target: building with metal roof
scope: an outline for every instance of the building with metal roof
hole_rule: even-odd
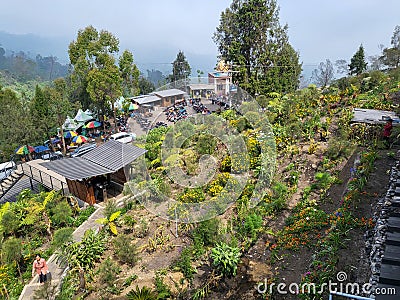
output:
[[[68,158],[61,160],[43,163],[42,166],[65,177],[70,192],[80,199],[90,204],[94,204],[98,200],[96,196],[96,187],[101,186],[102,188],[112,183],[122,185],[127,181],[125,175],[124,168],[129,165],[147,151],[130,144],[125,144],[114,140],[110,140],[79,157]]]

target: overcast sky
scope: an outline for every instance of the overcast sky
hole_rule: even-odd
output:
[[[227,0],[64,0],[40,0],[34,1],[15,0],[11,1],[2,1],[0,12],[0,31],[21,34],[30,33],[47,37],[65,37],[65,47],[75,38],[78,30],[90,25],[100,29],[107,29],[120,39],[121,48],[131,50],[137,58],[138,63],[169,64],[176,57],[165,56],[163,52],[173,51],[175,55],[179,50],[199,56],[210,57],[217,55],[216,47],[212,40],[212,36],[219,23],[220,13],[232,2]],[[378,44],[389,46],[394,27],[399,24],[400,0],[277,0],[280,7],[280,24],[288,23],[290,42],[299,53],[304,65],[313,65],[330,58],[332,62],[338,59],[350,60],[362,42],[368,56],[380,53]]]

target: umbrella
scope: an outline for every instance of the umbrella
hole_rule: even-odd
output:
[[[51,150],[46,146],[40,145],[39,146],[35,146],[34,148],[34,152],[39,153],[40,153]]]
[[[15,151],[16,154],[24,155],[25,154],[31,153],[35,151],[34,147],[28,145],[28,146],[25,145],[23,146],[18,147]]]
[[[137,110],[139,107],[137,104],[131,103],[129,107],[129,110]]]
[[[64,133],[64,137],[66,138],[70,138],[74,137],[78,135],[77,132],[73,131],[67,131],[65,132]]]
[[[73,137],[72,142],[79,144],[83,143],[88,141],[88,138],[82,135],[78,135],[78,136]]]
[[[93,128],[100,127],[102,125],[101,122],[96,121],[92,121],[88,123],[83,127],[86,128]]]

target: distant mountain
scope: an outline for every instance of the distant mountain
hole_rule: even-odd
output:
[[[6,55],[8,55],[12,52],[16,52],[23,51],[33,58],[38,54],[44,57],[47,56],[56,56],[61,64],[65,64],[69,62],[68,55],[68,48],[69,42],[67,38],[63,37],[42,37],[37,35],[31,34],[11,34],[0,30],[0,46],[6,50]]]

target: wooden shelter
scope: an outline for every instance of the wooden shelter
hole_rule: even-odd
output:
[[[135,160],[146,152],[146,150],[129,144],[125,144],[114,140],[110,140],[79,157],[70,158],[61,160],[44,163],[43,166],[65,177],[70,193],[82,200],[92,205],[98,201],[105,200],[107,193],[107,188],[113,185],[118,185],[122,186],[127,181],[125,175],[124,168],[128,166]]]

